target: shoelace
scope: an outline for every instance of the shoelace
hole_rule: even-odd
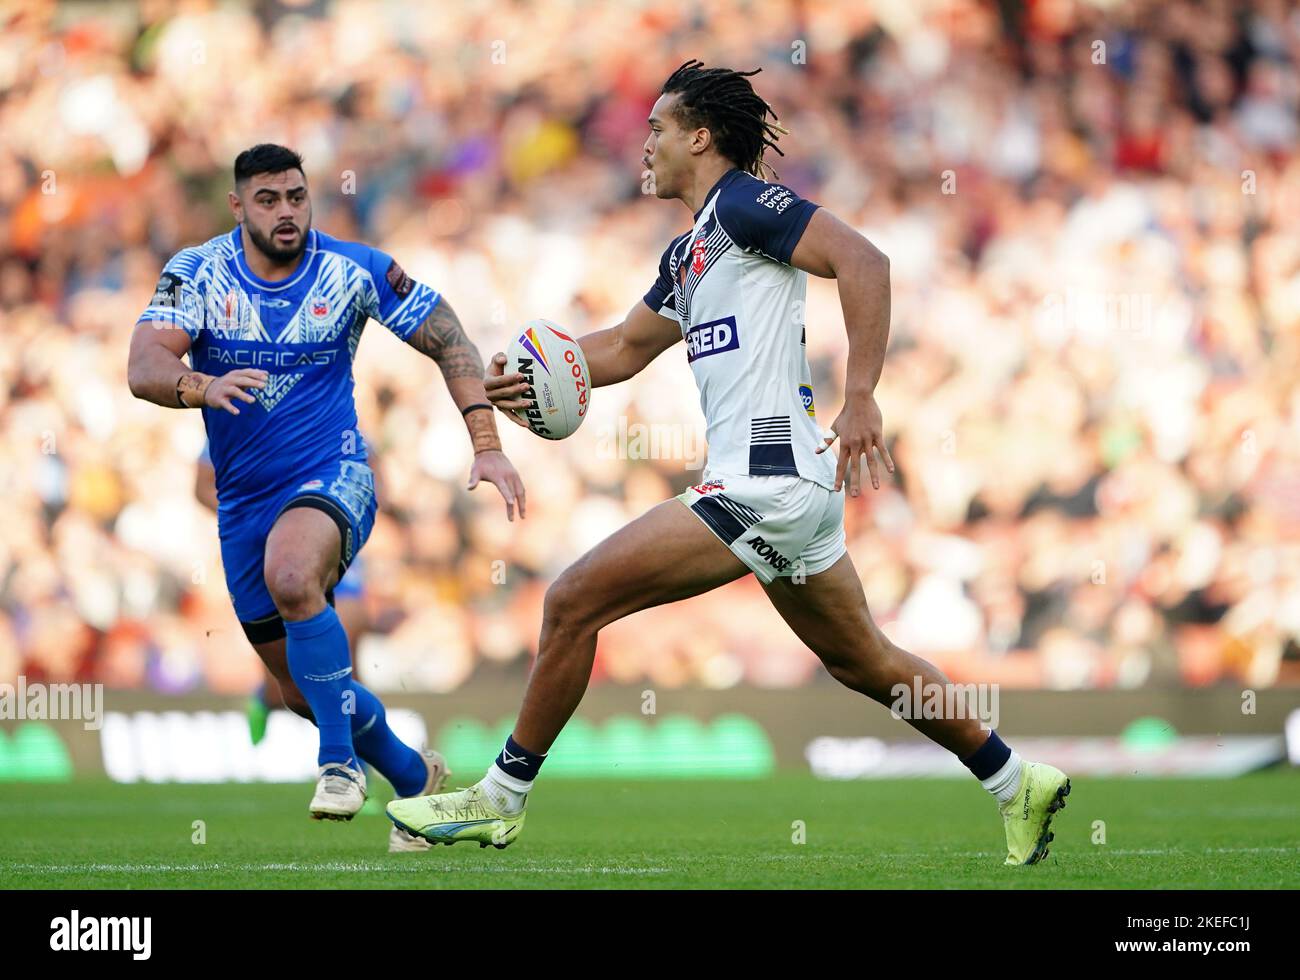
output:
[[[337,767],[332,767],[327,769],[322,773],[322,777],[325,781],[325,792],[335,794],[345,794],[349,792],[351,786],[357,783],[356,779],[344,769]]]

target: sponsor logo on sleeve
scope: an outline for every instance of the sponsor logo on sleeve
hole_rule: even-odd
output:
[[[413,288],[414,283],[397,262],[393,260],[387,270],[385,278],[387,282],[397,296],[403,299],[407,297]]]
[[[813,389],[807,385],[800,385],[799,390],[800,398],[805,411],[810,416],[815,416]]]
[[[756,203],[774,211],[778,214],[783,213],[795,199],[793,192],[781,185],[771,185],[756,198]]]
[[[151,305],[175,308],[180,306],[180,296],[183,285],[183,280],[171,272],[163,272],[157,283]]]

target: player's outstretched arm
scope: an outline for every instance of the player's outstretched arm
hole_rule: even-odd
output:
[[[629,312],[623,322],[614,327],[584,335],[578,339],[587,363],[592,388],[621,383],[645,369],[660,353],[683,339],[678,321],[660,315],[649,308],[644,301],[638,301]],[[528,386],[521,374],[504,375],[504,369],[507,359],[503,352],[493,356],[485,382],[488,398],[515,423],[527,427],[526,423],[512,410],[530,408],[530,402],[523,397]]]
[[[502,451],[494,415],[484,387],[482,358],[446,298],[442,296],[429,315],[407,339],[407,343],[437,363],[453,400],[462,413],[473,444],[475,455],[468,486],[472,490],[483,480],[493,483],[505,499],[508,519],[512,521],[516,504],[521,518],[525,516],[526,496],[521,478]]]
[[[178,408],[210,407],[223,409],[235,415],[240,414],[235,401],[251,403],[256,399],[244,389],[265,387],[268,374],[263,370],[237,369],[219,378],[192,370],[181,358],[190,350],[190,337],[184,330],[144,320],[137,325],[131,340],[128,367],[128,386],[134,396],[165,407]]]
[[[849,342],[844,408],[831,427],[840,441],[836,489],[847,485],[851,495],[857,496],[861,487],[861,456],[866,455],[872,486],[879,489],[879,476],[875,452],[879,453],[891,473],[895,469],[884,442],[882,416],[873,393],[881,375],[889,330],[890,308],[889,259],[868,240],[822,207],[813,214],[792,254],[790,264],[819,277],[836,279]],[[832,444],[835,437],[829,437],[819,453]]]

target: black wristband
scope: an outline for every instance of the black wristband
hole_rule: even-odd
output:
[[[477,410],[492,410],[492,405],[485,403],[474,403],[462,409],[462,417],[466,416],[471,412]]]

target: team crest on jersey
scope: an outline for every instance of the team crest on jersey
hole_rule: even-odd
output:
[[[228,288],[223,297],[220,292],[215,293],[209,304],[207,324],[217,336],[225,338],[236,338],[244,336],[255,330],[256,312],[252,303],[245,301],[237,290]]]
[[[318,294],[311,297],[309,304],[309,309],[312,316],[318,319],[323,319],[329,316],[331,308],[329,302],[325,297]]]
[[[703,495],[724,490],[725,488],[723,481],[715,480],[700,485],[692,486],[691,489],[698,493]]]
[[[697,239],[692,247],[692,258],[691,267],[693,272],[698,276],[703,272],[706,258],[706,240],[704,236]]]

